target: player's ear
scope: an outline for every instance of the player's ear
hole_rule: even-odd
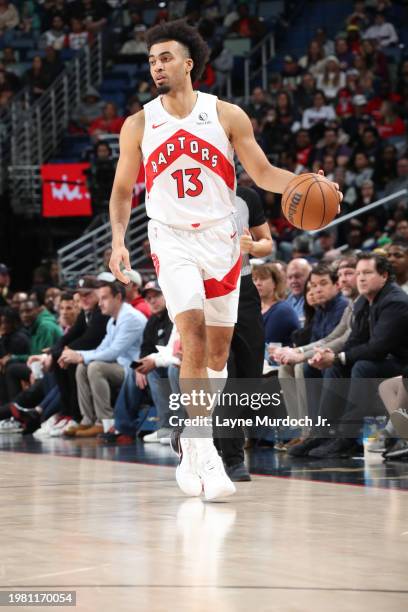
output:
[[[185,63],[187,73],[191,73],[192,70],[194,66],[194,63],[192,59],[190,58],[186,58]]]

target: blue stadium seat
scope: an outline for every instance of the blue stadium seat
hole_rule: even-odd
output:
[[[125,106],[126,100],[126,96],[124,93],[120,92],[114,92],[110,91],[108,92],[104,92],[103,95],[103,99],[107,102],[112,102],[118,107],[119,111],[123,111]]]
[[[244,56],[250,51],[251,47],[251,38],[240,38],[232,37],[230,38],[226,38],[224,42],[224,47],[232,52],[233,56]]]
[[[122,90],[126,89],[129,85],[128,79],[121,78],[115,79],[109,78],[103,80],[100,90],[101,94],[104,93],[113,92],[115,93]]]
[[[76,55],[78,51],[71,49],[67,48],[69,49],[62,49],[60,53],[60,56],[61,60],[65,62],[70,60]]]
[[[152,25],[157,15],[157,9],[147,9],[143,10],[143,19],[145,24],[148,25]]]
[[[31,49],[27,52],[25,60],[26,58],[27,62],[28,60],[32,60],[35,56],[38,56],[45,57],[45,51],[42,49]]]
[[[12,43],[12,45],[13,49],[18,50],[34,49],[36,46],[36,41],[34,38],[22,37],[20,38],[15,38]]]
[[[112,76],[118,77],[119,75],[122,79],[124,75],[130,79],[140,70],[138,66],[133,64],[123,64],[119,63],[112,67],[111,72]]]
[[[266,20],[277,19],[284,9],[284,0],[264,0],[259,3],[258,8],[258,16]]]

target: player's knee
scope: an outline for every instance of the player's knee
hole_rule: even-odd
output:
[[[212,369],[219,371],[223,370],[227,362],[229,350],[229,347],[219,346],[217,347],[213,347],[209,348],[208,355],[208,366]]]

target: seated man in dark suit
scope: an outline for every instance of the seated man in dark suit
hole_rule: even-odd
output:
[[[356,274],[359,297],[355,304],[350,335],[343,348],[337,355],[331,349],[322,348],[320,357],[313,365],[323,371],[324,381],[319,410],[319,416],[326,419],[336,433],[335,439],[331,438],[327,439],[327,426],[315,427],[312,436],[299,445],[297,455],[301,454],[316,457],[329,457],[348,456],[362,452],[362,447],[358,440],[361,434],[365,416],[372,416],[381,410],[378,400],[378,386],[372,379],[382,379],[401,375],[408,360],[408,297],[404,292],[393,280],[391,264],[383,256],[373,253],[360,253],[357,258]]]

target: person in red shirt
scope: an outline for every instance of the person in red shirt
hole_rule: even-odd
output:
[[[125,119],[119,116],[116,105],[112,102],[108,102],[103,109],[103,114],[91,123],[88,130],[91,136],[103,133],[119,134]]]
[[[237,7],[238,18],[231,26],[231,31],[236,33],[241,37],[248,37],[255,41],[260,40],[265,32],[265,25],[256,17],[250,15],[249,5],[246,3],[242,3]]]
[[[396,113],[395,105],[389,101],[384,101],[381,106],[379,113],[380,116],[377,125],[377,129],[382,139],[388,139],[393,137],[404,136],[406,130],[404,122]]]
[[[141,312],[148,318],[151,316],[151,310],[149,305],[145,299],[141,296],[140,290],[143,285],[142,277],[141,277],[140,273],[135,270],[131,270],[133,271],[129,272],[130,283],[126,285],[126,302],[130,303],[133,307]]]

